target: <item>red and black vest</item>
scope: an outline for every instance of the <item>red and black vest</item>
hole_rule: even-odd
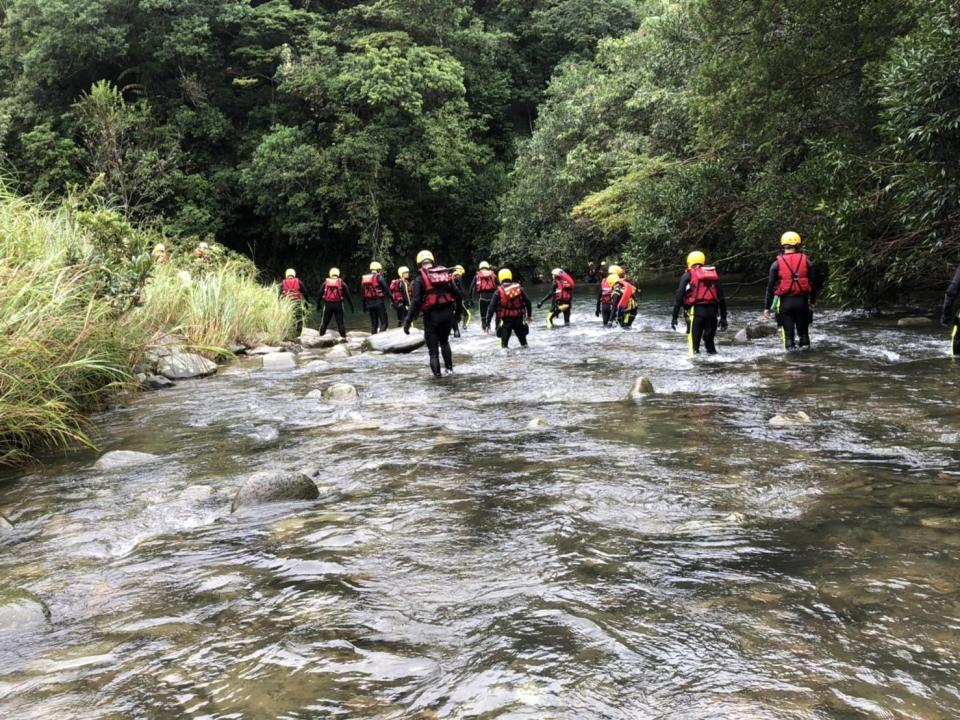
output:
[[[621,295],[618,307],[625,310],[630,309],[636,306],[634,298],[636,293],[636,288],[632,284],[625,280],[621,279],[618,284],[621,290]]]
[[[325,280],[323,290],[323,301],[327,303],[339,303],[343,301],[345,297],[345,293],[343,283],[340,278],[329,278]]]
[[[304,300],[304,295],[302,289],[302,285],[299,279],[294,277],[284,279],[281,285],[281,292],[284,298],[295,300]]]
[[[688,306],[693,305],[706,305],[719,303],[718,275],[714,266],[695,266],[689,270],[690,280],[685,297],[684,304]]]
[[[390,286],[391,298],[394,304],[399,305],[407,304],[407,295],[405,292],[404,285],[405,281],[401,278],[397,278],[392,281]]]
[[[777,256],[779,284],[774,294],[779,297],[786,296],[792,296],[807,295],[811,293],[811,283],[809,275],[809,262],[807,256],[803,253],[790,253]]]
[[[498,297],[498,301],[496,313],[498,318],[502,319],[521,318],[525,312],[525,305],[523,299],[523,291],[521,286],[516,283],[511,283],[506,285],[502,285],[497,289]]]
[[[447,268],[439,267],[421,268],[420,273],[423,282],[424,294],[421,308],[422,312],[428,312],[452,305],[456,303],[455,284],[455,277],[453,272]]]
[[[613,286],[608,283],[607,278],[603,278],[600,282],[600,300],[601,304],[609,305],[612,301]]]
[[[575,282],[571,276],[567,273],[562,271],[556,278],[554,282],[555,294],[556,301],[561,304],[566,304],[572,302],[572,293]]]
[[[490,270],[479,270],[475,278],[475,288],[478,293],[491,293],[495,291],[497,287],[497,282],[496,275]]]
[[[362,275],[361,286],[361,291],[363,299],[368,300],[376,300],[384,298],[384,293],[380,281],[381,275],[378,271]]]

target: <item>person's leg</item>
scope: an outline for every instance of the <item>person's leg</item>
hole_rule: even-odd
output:
[[[783,346],[785,350],[791,350],[796,348],[796,316],[795,309],[785,304],[780,309],[782,325],[782,332]]]
[[[379,327],[379,323],[378,314],[375,308],[371,306],[368,306],[368,314],[370,319],[371,327],[371,335],[378,333]]]
[[[434,322],[434,318],[431,317],[432,313],[424,314],[423,322],[424,328],[424,335],[429,355],[429,362],[431,370],[435,376],[440,376],[440,359],[439,340]]]
[[[688,321],[688,338],[689,352],[691,356],[699,353],[703,332],[703,323],[701,315],[703,306],[692,305],[689,310]]]
[[[389,323],[387,311],[385,303],[381,302],[378,307],[380,330],[380,332],[384,332],[389,328]]]
[[[608,327],[612,323],[613,313],[613,306],[610,304],[601,304],[601,315],[602,323],[604,327]]]
[[[449,337],[451,332],[455,326],[456,321],[454,312],[452,308],[446,308],[438,312],[440,316],[436,331],[437,333],[440,350],[443,358],[445,368],[449,371],[453,370],[452,352],[449,342]]]
[[[341,338],[346,339],[347,335],[345,324],[345,318],[342,303],[337,303],[334,307],[333,312],[336,319],[339,335],[340,333]]]
[[[715,338],[718,326],[718,308],[715,306],[708,306],[707,312],[703,315],[703,343],[708,354],[716,354]]]
[[[478,305],[481,319],[481,323],[483,331],[489,330],[490,326],[487,320],[487,313],[492,297],[489,295],[479,295],[479,303]]]
[[[799,297],[798,312],[795,323],[798,337],[798,345],[801,347],[810,347],[809,329],[811,320],[811,313],[809,305],[809,299],[805,296],[800,298]]]
[[[567,305],[565,310],[563,311],[564,319],[564,324],[569,326],[570,322],[570,317],[572,309],[572,302]]]
[[[515,322],[514,331],[522,347],[528,347],[527,338],[529,331],[527,324],[523,318],[518,318]]]
[[[509,344],[509,340],[514,330],[513,319],[507,319],[503,320],[500,334],[501,348],[506,349]]]
[[[325,334],[330,322],[332,314],[330,303],[324,303],[321,315],[321,322],[319,332],[322,337]]]

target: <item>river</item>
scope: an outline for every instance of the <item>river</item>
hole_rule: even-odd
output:
[[[162,462],[111,472],[92,470],[96,454],[79,452],[0,479],[0,509],[16,526],[0,536],[0,603],[27,597],[46,603],[50,621],[0,624],[0,718],[405,718],[639,719],[950,718],[960,716],[960,375],[941,328],[898,329],[894,320],[827,311],[813,327],[814,352],[784,356],[773,338],[735,347],[732,331],[757,318],[757,301],[732,300],[731,325],[715,358],[688,359],[682,334],[670,332],[668,293],[645,296],[635,331],[603,330],[582,296],[570,328],[548,331],[538,322],[527,350],[504,353],[474,325],[455,345],[456,374],[435,382],[423,350],[407,356],[357,356],[320,372],[306,369],[269,374],[241,362],[216,377],[141,396],[97,418],[101,448],[156,452]],[[247,474],[274,467],[321,468],[319,501],[269,505],[230,514],[229,497]],[[336,380],[356,385],[360,404],[334,407],[305,395]],[[649,376],[658,393],[636,403],[623,400],[634,378]],[[778,430],[767,423],[774,414],[803,410],[811,422]]]

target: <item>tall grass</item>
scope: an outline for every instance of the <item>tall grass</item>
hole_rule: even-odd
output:
[[[190,283],[182,282],[177,265],[157,267],[140,294],[141,302],[133,309],[110,294],[130,290],[113,279],[129,265],[135,265],[148,238],[129,226],[120,229],[134,240],[110,244],[69,210],[47,211],[6,192],[0,183],[0,466],[21,463],[40,450],[91,444],[84,415],[110,392],[131,381],[131,368],[153,336],[167,332],[181,332],[190,344],[206,348],[223,348],[234,342],[271,342],[283,339],[293,325],[292,306],[278,299],[275,288],[262,287],[255,281],[253,266],[248,261],[226,260],[193,272]],[[115,217],[107,217],[112,232],[118,224]]]

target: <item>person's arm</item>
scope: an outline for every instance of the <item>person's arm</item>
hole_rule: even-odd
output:
[[[598,317],[601,313],[601,301],[603,293],[603,281],[601,280],[598,284],[598,289],[596,305],[596,311],[595,313]]]
[[[493,321],[496,315],[496,311],[499,305],[499,293],[494,293],[492,298],[489,304],[485,320],[486,325],[489,326]]]
[[[308,292],[306,286],[302,280],[298,279],[300,292],[303,298],[303,302],[308,305],[310,300]]]
[[[763,311],[765,315],[769,317],[770,311],[773,301],[775,291],[779,283],[779,263],[775,260],[771,265],[768,277],[768,283],[765,295],[764,306]]]
[[[479,276],[478,272],[473,278],[471,285],[471,288],[468,301],[471,307],[474,305],[475,300],[477,293],[477,280]]]
[[[532,303],[525,290],[521,289],[522,297],[523,302],[525,307],[528,320],[532,319]],[[499,293],[495,293],[495,297],[499,297]]]
[[[673,309],[671,326],[675,330],[679,316],[690,280],[690,274],[688,270],[681,277],[675,296],[675,303]]]
[[[543,299],[537,303],[537,307],[540,308],[542,307],[543,303],[555,295],[556,288],[555,283],[552,283],[550,289]]]
[[[342,283],[344,293],[344,297],[350,307],[351,313],[355,313],[355,309],[349,289],[348,285],[346,283]]]
[[[719,280],[716,285],[720,315],[719,326],[721,330],[726,330],[728,325],[727,320],[727,307],[724,292]]]
[[[820,274],[813,262],[808,259],[808,278],[810,283],[811,291],[809,297],[809,302],[811,306],[815,305],[817,300],[818,295],[821,289],[820,284]]]
[[[409,329],[419,313],[423,300],[423,283],[421,277],[418,276],[413,282],[411,304],[404,322],[404,331],[409,333]]]
[[[960,267],[958,267],[949,286],[945,294],[941,318],[942,325],[950,325],[953,321],[953,309],[958,293],[960,293]]]
[[[385,300],[391,298],[391,294],[388,283],[382,273],[379,277],[379,285],[384,295]]]

